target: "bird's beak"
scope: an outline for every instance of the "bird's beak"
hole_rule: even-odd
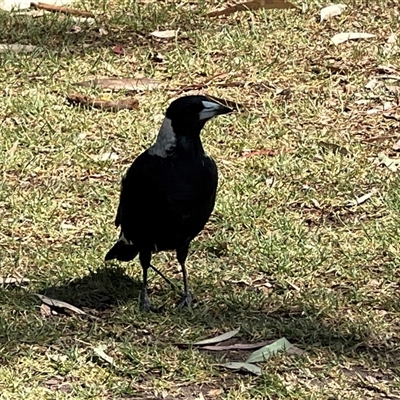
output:
[[[233,110],[220,104],[214,102],[208,101],[202,101],[204,108],[200,113],[199,116],[200,120],[207,120],[217,115],[226,114],[232,112]]]

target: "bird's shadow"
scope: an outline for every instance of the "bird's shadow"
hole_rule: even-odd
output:
[[[76,307],[92,309],[99,311],[137,299],[142,289],[142,283],[139,277],[136,279],[128,275],[122,267],[102,267],[94,271],[90,270],[88,275],[80,277],[61,285],[48,287],[43,289],[39,293],[52,298],[63,301],[72,303]]]

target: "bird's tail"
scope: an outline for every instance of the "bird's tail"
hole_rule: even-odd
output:
[[[105,257],[105,261],[116,259],[119,261],[130,261],[134,259],[138,253],[137,247],[130,242],[129,242],[122,236],[107,253]]]

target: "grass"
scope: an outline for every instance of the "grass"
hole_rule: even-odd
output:
[[[382,152],[397,160],[392,144],[398,139],[399,121],[365,111],[396,99],[381,86],[371,90],[364,85],[379,74],[379,65],[400,68],[398,55],[383,52],[388,35],[400,31],[397,2],[378,0],[370,3],[345,1],[348,7],[340,17],[319,24],[320,1],[308,1],[305,10],[244,12],[216,20],[201,16],[218,3],[135,2],[85,3],[87,9],[107,12],[93,27],[60,15],[50,14],[37,18],[0,12],[0,42],[38,45],[34,54],[0,53],[1,117],[0,263],[2,276],[21,276],[31,279],[28,286],[3,285],[0,290],[0,386],[2,399],[214,399],[340,399],[399,398],[400,316],[399,276],[400,244],[400,190],[398,174],[379,164],[377,155]],[[179,296],[152,273],[151,298],[163,311],[157,314],[142,314],[138,309],[141,273],[139,263],[105,266],[102,258],[118,234],[113,225],[121,176],[134,158],[154,141],[161,115],[181,85],[197,83],[224,71],[230,76],[216,78],[204,89],[211,94],[245,104],[245,112],[222,117],[209,124],[202,137],[207,151],[217,160],[221,176],[216,208],[204,232],[193,242],[188,262],[191,285],[197,302],[192,310],[175,310],[174,305]],[[218,362],[244,359],[247,353],[210,353],[191,348],[184,350],[174,345],[214,336],[240,326],[238,341],[247,343],[284,337],[306,351],[302,356],[279,355],[262,365],[263,375],[258,378],[217,368]],[[162,89],[136,94],[141,109],[114,113],[71,107],[64,101],[67,93],[79,91],[95,96],[103,95],[97,90],[77,88],[74,83],[92,78],[116,75],[120,77],[150,76],[165,83]],[[61,312],[42,318],[36,292],[78,305],[97,319]],[[361,30],[375,34],[376,38],[333,46],[328,42],[335,33]],[[180,271],[172,253],[156,255],[154,264],[181,285]],[[147,36],[154,29],[181,29],[177,40],[159,41]],[[115,367],[96,357],[92,348],[106,344],[106,353],[114,357]],[[346,207],[347,202],[373,190],[379,191],[360,206]],[[118,160],[100,161],[95,157],[110,152],[118,154]],[[320,142],[332,143],[348,150],[345,155]],[[114,54],[112,48],[119,44],[127,51],[125,56]],[[83,26],[80,33],[67,33],[76,24]],[[239,86],[219,85],[228,82],[240,82]],[[154,57],[159,53],[164,59],[160,64]],[[100,36],[99,26],[109,33]],[[116,92],[110,98],[124,97]]]

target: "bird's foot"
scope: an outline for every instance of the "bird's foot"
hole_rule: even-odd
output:
[[[186,292],[188,293],[183,293],[183,294],[180,301],[177,306],[179,308],[187,307],[191,309],[193,301],[192,296],[190,292]]]
[[[149,312],[153,310],[150,300],[147,293],[147,290],[143,290],[140,295],[140,309],[145,312]]]

